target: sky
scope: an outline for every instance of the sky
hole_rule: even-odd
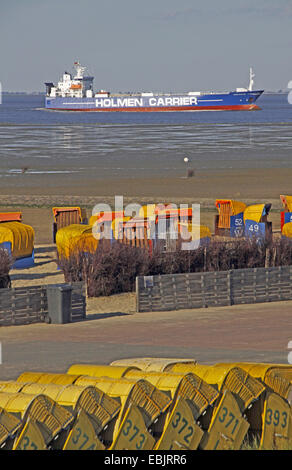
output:
[[[4,91],[44,91],[44,82],[49,81],[56,83],[65,71],[72,72],[74,61],[79,60],[94,77],[94,91],[105,89],[112,92],[127,91],[220,91],[233,90],[237,87],[247,87],[249,82],[249,68],[253,67],[256,76],[254,88],[269,90],[285,89],[292,78],[292,0],[178,0],[0,0],[0,80]]]

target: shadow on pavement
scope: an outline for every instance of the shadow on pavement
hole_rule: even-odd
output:
[[[119,312],[110,312],[110,313],[92,314],[88,314],[84,320],[82,321],[88,321],[92,320],[108,318],[112,317],[121,316],[129,316],[133,315],[131,313]]]

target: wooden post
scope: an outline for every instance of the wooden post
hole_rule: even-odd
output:
[[[265,268],[268,268],[270,265],[270,249],[268,248],[266,248],[265,261]]]
[[[277,246],[274,246],[273,251],[273,264],[272,264],[274,268],[276,266],[277,250]]]
[[[229,300],[229,305],[233,305],[232,290],[232,286],[231,288],[232,282],[232,275],[233,271],[231,270],[230,269],[227,273],[227,288]]]
[[[136,310],[137,312],[141,311],[139,309],[139,280],[137,276],[136,279]]]

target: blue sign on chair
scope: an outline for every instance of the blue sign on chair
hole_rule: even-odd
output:
[[[4,249],[5,250],[9,253],[10,256],[11,254],[11,242],[3,242],[1,243],[0,244],[0,248]]]
[[[261,222],[257,222],[250,220],[246,220],[245,223],[245,237],[248,238],[256,238],[265,239],[266,235],[266,224]]]
[[[290,212],[285,212],[284,215],[284,224],[292,222],[292,213]]]
[[[244,236],[244,227],[243,212],[233,216],[230,216],[230,236],[235,238],[239,238]]]
[[[34,266],[34,249],[32,253],[30,256],[14,259],[11,268],[14,269],[23,269],[28,268]],[[0,248],[1,248],[7,251],[10,256],[11,256],[11,242],[4,242],[0,243]]]

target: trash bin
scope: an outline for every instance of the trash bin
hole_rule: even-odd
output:
[[[61,324],[69,323],[71,320],[71,306],[72,286],[69,284],[56,284],[47,286],[48,316],[49,314],[50,323]]]

